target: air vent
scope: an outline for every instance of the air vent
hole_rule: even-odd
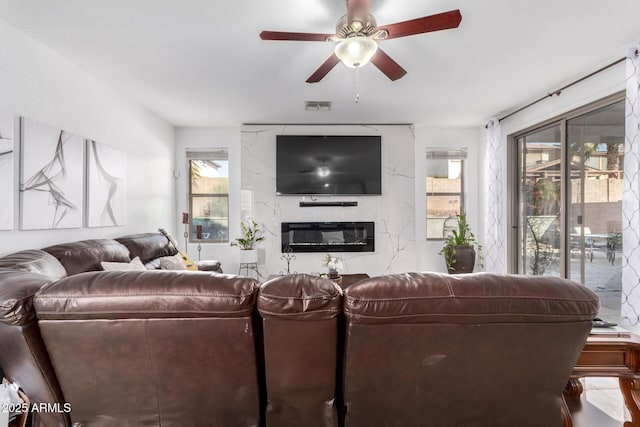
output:
[[[462,147],[458,149],[451,149],[436,147],[427,147],[426,152],[426,159],[467,159],[467,147]]]
[[[305,109],[308,111],[329,111],[331,108],[331,102],[329,101],[306,101],[305,104]]]

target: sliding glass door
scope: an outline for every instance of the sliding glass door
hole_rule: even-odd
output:
[[[568,202],[567,231],[569,238],[567,276],[586,285],[599,293],[604,317],[619,317],[619,308],[621,299],[622,203],[624,148],[624,102],[619,102],[567,120],[567,143],[570,154],[570,178],[567,182],[568,186]]]
[[[520,243],[519,271],[526,274],[560,276],[561,222],[561,177],[562,171],[561,128],[559,124],[555,123],[519,137],[518,144],[520,154],[520,217],[519,239]]]
[[[622,192],[624,153],[624,102],[616,98],[583,109],[517,135],[513,140],[517,148],[518,188],[514,199],[518,216],[515,224],[517,247],[517,259],[515,267],[519,273],[550,276],[567,277],[584,284],[600,295],[602,308],[600,316],[615,321],[619,320],[621,299],[621,254]]]

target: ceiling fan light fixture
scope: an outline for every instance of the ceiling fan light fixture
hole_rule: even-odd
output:
[[[335,48],[335,54],[345,65],[351,68],[361,67],[367,64],[376,52],[378,47],[377,41],[365,36],[356,36],[344,39],[337,44]]]

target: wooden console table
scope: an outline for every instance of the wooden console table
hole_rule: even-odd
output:
[[[580,398],[583,388],[578,378],[585,377],[617,377],[624,400],[633,421],[624,423],[624,427],[640,427],[640,337],[625,331],[596,331],[590,335],[574,369],[570,380],[565,390],[565,400]],[[565,426],[572,426],[571,418],[565,420]]]

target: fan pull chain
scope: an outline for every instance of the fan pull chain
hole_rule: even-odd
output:
[[[359,88],[359,71],[360,67],[358,66],[355,67],[356,79],[356,88],[355,103],[358,104],[360,99]]]

